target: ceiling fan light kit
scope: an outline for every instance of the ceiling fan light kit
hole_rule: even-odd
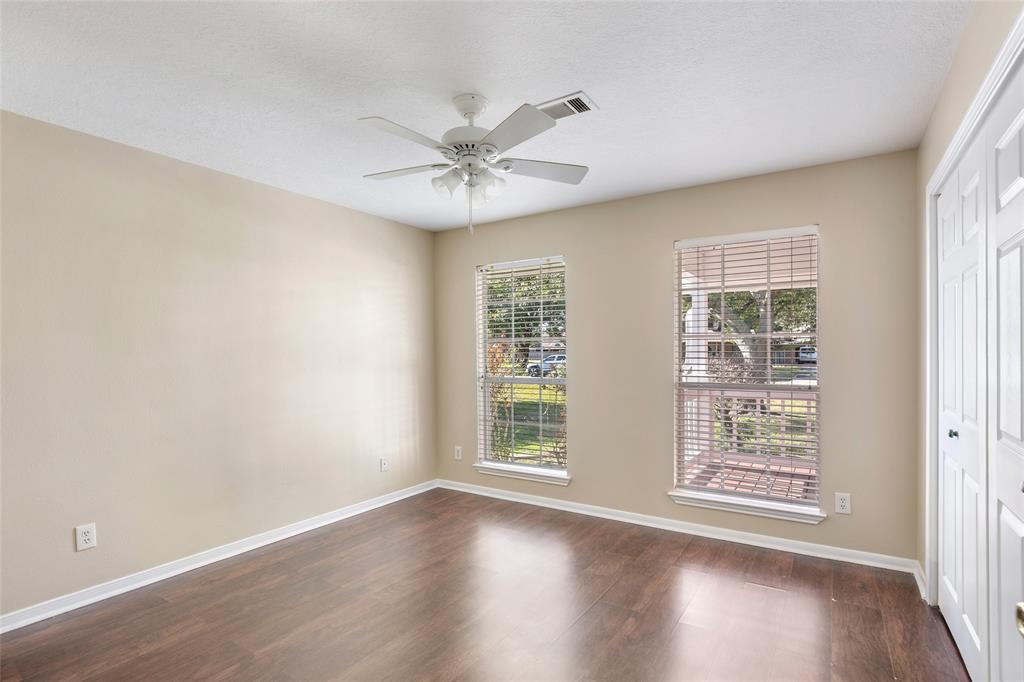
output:
[[[556,120],[596,109],[592,100],[582,92],[577,92],[537,105],[524,104],[492,130],[476,126],[476,119],[487,110],[488,101],[484,96],[471,93],[461,94],[452,99],[455,107],[468,124],[447,130],[438,141],[381,117],[367,117],[360,120],[382,131],[390,133],[439,152],[446,162],[418,166],[370,174],[363,177],[379,180],[432,171],[445,171],[431,180],[436,192],[443,198],[452,198],[460,185],[465,186],[469,216],[469,230],[473,231],[473,210],[481,208],[505,189],[506,181],[501,175],[510,173],[571,184],[579,184],[589,170],[586,166],[504,157],[505,152],[555,126]]]

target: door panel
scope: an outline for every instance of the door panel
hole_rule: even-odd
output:
[[[1021,572],[1024,559],[1024,449],[1024,402],[1022,394],[1022,357],[1024,353],[1022,327],[1024,244],[1024,163],[1021,146],[1024,142],[1024,85],[1019,70],[995,104],[982,132],[987,144],[988,175],[994,178],[994,188],[985,196],[988,216],[987,256],[991,267],[988,279],[989,333],[992,340],[988,360],[989,394],[992,405],[988,421],[989,463],[988,541],[991,571],[989,592],[992,678],[999,680],[1024,680],[1024,639],[1017,630],[1016,605],[1024,599],[1024,577]]]
[[[959,494],[960,468],[955,458],[950,455],[947,449],[943,452],[942,485],[942,493],[940,509],[941,517],[940,525],[942,553],[939,565],[943,592],[949,596],[949,602],[954,605],[959,603],[960,584],[959,571],[960,562],[956,559],[961,553],[959,549],[960,539],[957,521],[960,511]],[[940,593],[940,599],[945,595]]]
[[[974,237],[982,226],[982,222],[984,218],[984,202],[980,192],[981,168],[965,182],[961,192],[961,223],[963,227],[963,238],[968,241]]]
[[[1021,145],[1024,141],[1022,130],[1024,123],[1024,116],[1017,115],[998,137],[993,145],[994,151],[996,185],[999,208],[1005,207],[1015,200],[1024,187],[1024,168],[1022,164],[1024,157],[1021,152]],[[993,130],[1004,127],[998,124],[990,126]],[[1006,94],[1013,95],[1013,86]]]
[[[970,148],[939,196],[938,214],[941,228],[948,235],[939,260],[939,363],[941,392],[938,441],[943,464],[939,487],[940,514],[939,523],[939,605],[968,669],[974,679],[986,679],[988,672],[988,562],[986,434],[985,423],[987,394],[985,355],[987,332],[985,249],[987,214],[982,203],[985,187],[984,145],[980,140]]]
[[[959,246],[960,238],[958,227],[959,222],[956,215],[956,204],[947,200],[944,211],[940,209],[940,213],[939,217],[942,251],[943,258],[951,253]]]
[[[958,385],[960,378],[957,359],[960,342],[959,333],[960,291],[958,278],[944,283],[942,292],[943,306],[943,313],[942,332],[944,349],[949,350],[943,354],[943,409],[949,415],[956,415],[959,411],[959,403],[960,393]]]
[[[963,519],[962,605],[964,626],[976,649],[982,650],[981,634],[977,629],[984,626],[986,615],[984,611],[987,594],[983,586],[986,530],[985,523],[986,504],[979,485],[971,476],[964,474],[962,479],[961,500]]]
[[[1024,680],[1024,647],[1020,646],[1021,636],[1016,626],[1016,604],[1024,601],[1024,521],[1012,510],[999,503],[996,554],[994,564],[996,568],[996,592],[1000,597],[995,604],[996,619],[994,663],[996,667],[994,678],[1002,680]]]
[[[972,362],[965,362],[962,373],[962,418],[976,429],[979,425],[979,411],[978,389],[979,373],[984,371],[982,364],[976,360],[980,358],[978,345],[980,328],[979,316],[984,311],[979,309],[979,297],[983,284],[979,285],[979,269],[974,267],[964,273],[962,283],[963,294],[960,326],[962,330],[962,352],[965,359],[976,359]]]
[[[1001,252],[997,260],[998,285],[997,294],[997,372],[994,377],[998,387],[998,435],[1002,438],[1009,438],[1020,442],[1022,421],[1021,408],[1021,295],[1021,247],[1018,243]]]

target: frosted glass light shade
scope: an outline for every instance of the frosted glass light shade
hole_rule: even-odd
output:
[[[451,199],[455,191],[462,183],[462,179],[459,173],[455,169],[451,169],[445,173],[432,179],[432,184],[436,192],[443,198]]]

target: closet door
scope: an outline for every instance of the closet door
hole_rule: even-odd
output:
[[[985,259],[984,146],[979,140],[968,152],[941,192],[938,202],[939,406],[939,605],[972,677],[978,681],[988,677],[987,494],[985,407],[986,403],[985,364],[986,334]]]
[[[988,175],[992,180],[987,199],[989,220],[988,259],[990,266],[988,306],[990,343],[988,370],[990,378],[989,451],[990,498],[989,509],[991,639],[992,678],[1000,680],[1024,680],[1024,640],[1021,620],[1024,616],[1024,443],[1024,424],[1022,307],[1024,303],[1024,136],[1024,81],[1018,71],[998,100],[982,130],[986,145]]]

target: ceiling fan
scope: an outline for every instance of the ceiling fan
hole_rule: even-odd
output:
[[[382,117],[367,117],[358,119],[376,128],[437,151],[445,158],[443,162],[369,174],[363,177],[379,180],[426,172],[443,172],[431,180],[439,196],[450,199],[460,186],[465,186],[469,215],[469,231],[473,232],[473,208],[479,208],[502,191],[506,183],[501,175],[509,173],[578,185],[589,171],[587,166],[505,157],[505,152],[555,126],[558,119],[592,110],[597,107],[584,92],[577,92],[537,105],[524,104],[492,130],[475,126],[476,118],[486,111],[488,99],[478,94],[460,94],[452,99],[456,109],[469,124],[449,129],[438,141]]]

